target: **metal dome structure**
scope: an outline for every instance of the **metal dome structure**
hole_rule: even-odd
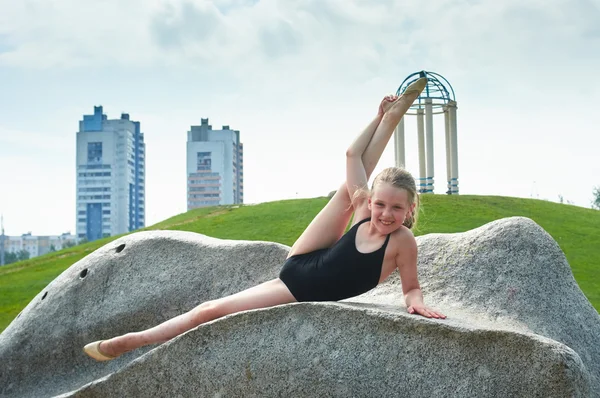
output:
[[[428,71],[422,71],[413,73],[406,77],[395,93],[402,96],[408,85],[425,76],[428,80],[427,86],[409,109],[406,115],[417,115],[417,125],[419,157],[419,177],[417,181],[419,193],[433,193],[434,185],[433,114],[444,114],[445,124],[447,186],[447,194],[458,194],[458,162],[457,139],[457,121],[456,117],[457,103],[453,87],[444,77],[437,73]],[[396,167],[405,167],[404,116],[400,121],[394,133]]]

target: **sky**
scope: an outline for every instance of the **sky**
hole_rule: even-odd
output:
[[[577,206],[590,207],[593,188],[600,185],[600,81],[600,0],[519,0],[483,1],[473,0],[405,1],[381,0],[100,0],[0,0],[0,207],[7,235],[55,235],[75,230],[76,173],[75,149],[78,121],[100,104],[110,120],[124,112],[140,123],[146,144],[146,226],[186,211],[186,179],[185,158],[187,131],[206,117],[215,129],[225,125],[240,131],[244,149],[245,203],[324,196],[345,179],[345,150],[376,113],[381,98],[396,91],[407,75],[423,70],[439,73],[451,83],[457,99],[459,189],[461,194],[510,196],[558,201],[560,196]],[[435,193],[446,192],[443,116],[434,117]],[[418,177],[416,119],[406,117],[407,169]],[[374,173],[395,163],[392,140]]]

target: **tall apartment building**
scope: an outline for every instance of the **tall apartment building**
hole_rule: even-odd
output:
[[[243,203],[243,145],[240,141],[240,131],[232,130],[227,126],[223,126],[221,130],[213,130],[208,119],[201,119],[201,126],[192,126],[187,133],[187,206],[188,210],[195,208],[208,206]]]
[[[94,115],[84,115],[83,120],[79,122],[79,131],[77,135],[77,199],[76,203],[77,221],[76,231],[79,241],[83,238],[92,241],[100,238],[132,231],[145,226],[145,150],[144,137],[140,130],[140,122],[131,121],[128,114],[122,114],[120,119],[110,120],[104,115],[102,106],[94,106]]]

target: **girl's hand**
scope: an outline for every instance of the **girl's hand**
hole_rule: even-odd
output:
[[[383,116],[384,112],[385,113],[383,105],[385,104],[383,103],[390,103],[394,101],[399,97],[395,95],[387,95],[381,102],[378,111],[378,116]]]
[[[446,319],[446,316],[439,312],[433,310],[424,305],[420,304],[415,304],[417,305],[412,305],[407,308],[407,310],[409,314],[419,314],[428,318]]]

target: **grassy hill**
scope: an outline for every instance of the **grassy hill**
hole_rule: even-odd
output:
[[[511,216],[523,216],[531,218],[552,235],[565,253],[578,284],[596,309],[600,311],[600,211],[539,200],[488,196],[467,196],[423,195],[419,224],[415,234],[420,235],[435,232],[450,233],[467,231],[494,220]],[[316,198],[272,202],[255,205],[213,207],[193,210],[176,216],[145,229],[181,230],[201,233],[218,238],[274,241],[291,246],[311,220],[327,202],[328,198]],[[117,238],[110,237],[0,268],[0,331],[4,330],[33,297],[65,269],[96,249]]]

